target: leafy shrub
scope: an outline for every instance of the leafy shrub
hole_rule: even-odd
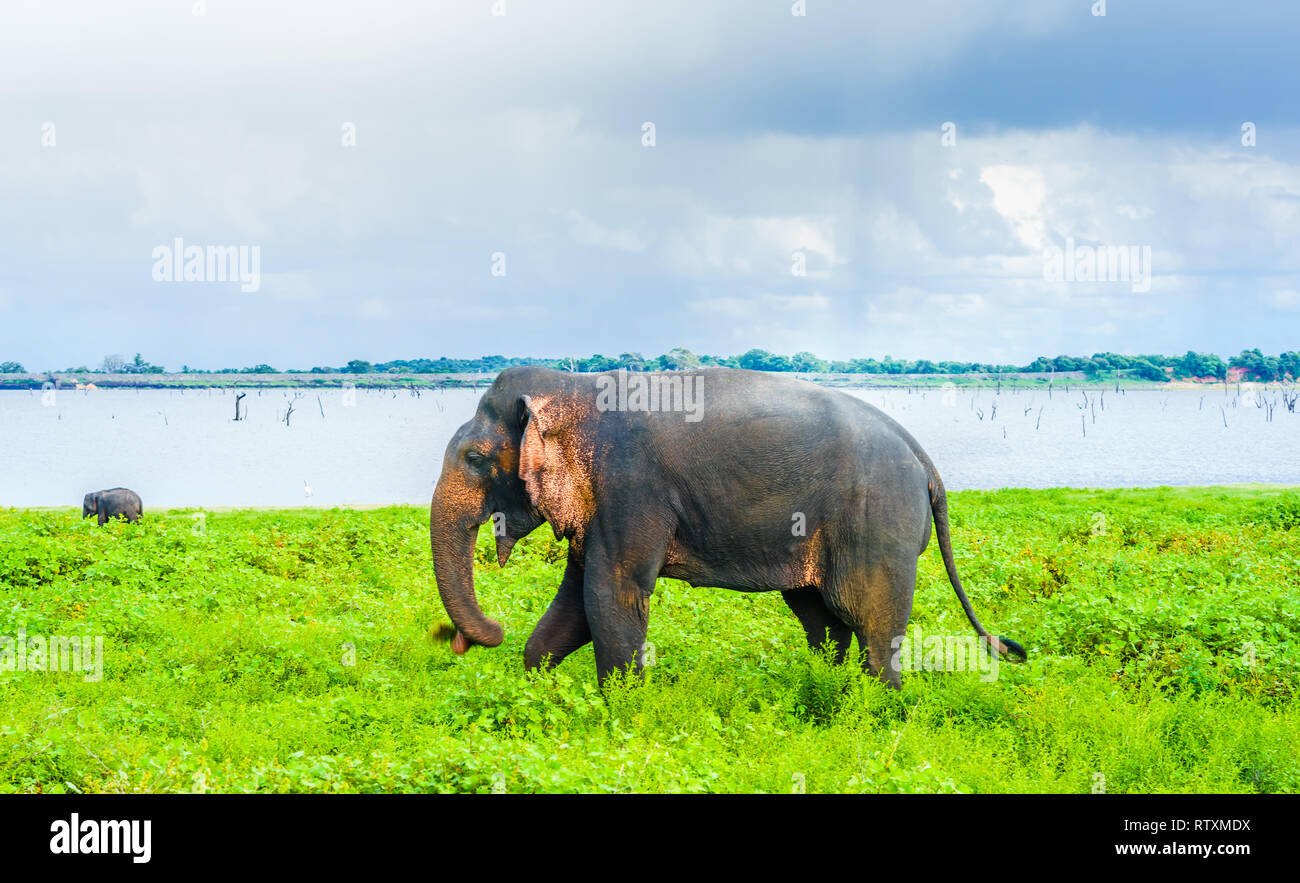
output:
[[[1286,492],[1278,495],[1275,499],[1261,503],[1257,506],[1252,523],[1271,529],[1288,531],[1300,526],[1300,492]]]

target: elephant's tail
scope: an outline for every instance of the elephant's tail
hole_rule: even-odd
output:
[[[1002,636],[994,638],[986,631],[979,621],[959,579],[951,544],[946,493],[944,486],[933,463],[923,451],[917,450],[916,454],[928,471],[931,506],[940,550],[949,580],[971,624],[990,649],[1002,654],[1009,654],[1023,661],[1027,659],[1027,652],[1015,641]]]

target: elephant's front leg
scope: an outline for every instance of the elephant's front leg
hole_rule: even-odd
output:
[[[530,671],[539,667],[549,654],[548,668],[554,668],[567,656],[592,640],[583,598],[584,567],[571,553],[558,592],[528,640],[525,649],[525,665]]]
[[[584,600],[594,646],[599,681],[604,684],[608,676],[617,670],[631,670],[640,674],[649,617],[648,601],[663,563],[663,552],[644,549],[642,542],[629,545],[606,542],[589,543],[586,559]]]

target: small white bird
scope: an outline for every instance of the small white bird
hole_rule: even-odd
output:
[[[304,480],[304,490],[305,496],[309,498],[313,496],[313,489],[311,488],[306,480]]]

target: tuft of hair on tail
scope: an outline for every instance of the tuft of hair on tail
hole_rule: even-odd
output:
[[[986,639],[985,643],[990,652],[996,652],[1022,661],[1027,661],[1027,651],[1017,642],[1000,634],[996,639]]]

